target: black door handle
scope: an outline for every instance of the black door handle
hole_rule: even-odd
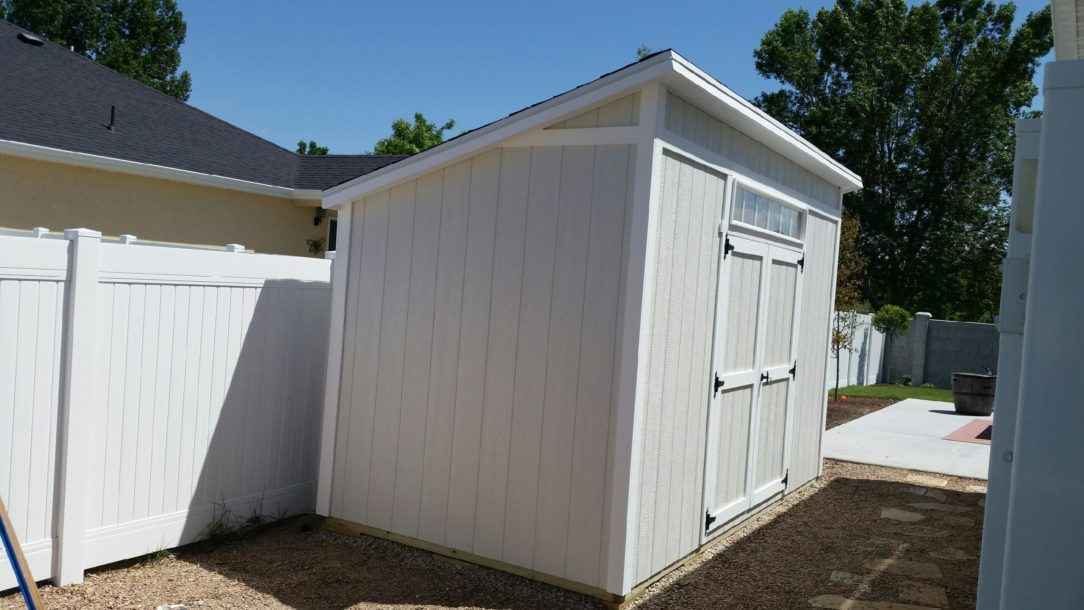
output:
[[[720,379],[717,372],[716,372],[714,376],[713,389],[713,397],[717,396],[719,389],[724,386],[724,381]]]
[[[767,383],[770,379],[769,373],[765,371],[764,373],[763,371],[760,377],[761,383]]]

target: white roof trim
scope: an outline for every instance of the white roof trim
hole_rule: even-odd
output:
[[[455,162],[530,130],[542,127],[556,120],[657,80],[690,83],[712,98],[713,107],[704,109],[718,113],[733,124],[733,116],[741,119],[739,127],[781,154],[839,187],[844,193],[862,188],[861,178],[825,153],[708,75],[674,51],[666,51],[648,60],[630,65],[598,79],[406,159],[364,175],[324,191],[323,207],[333,208]]]
[[[12,156],[153,178],[264,195],[288,199],[318,201],[322,195],[321,190],[307,189],[296,189],[254,182],[233,178],[164,166],[54,148],[8,140],[0,140],[0,153]]]

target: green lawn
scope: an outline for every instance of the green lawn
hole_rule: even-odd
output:
[[[900,400],[911,398],[948,402],[952,402],[952,391],[948,389],[915,387],[898,385],[880,384],[865,386],[852,386],[840,388],[840,396],[882,398]],[[829,390],[829,397],[833,396],[833,390]]]

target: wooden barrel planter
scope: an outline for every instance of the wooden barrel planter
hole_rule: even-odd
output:
[[[958,414],[987,416],[992,414],[996,387],[996,375],[992,375],[956,372],[952,376],[952,387],[955,410]]]

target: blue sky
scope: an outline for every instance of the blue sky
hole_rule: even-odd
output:
[[[641,42],[654,49],[672,47],[749,99],[772,85],[757,75],[751,56],[761,37],[787,8],[802,6],[812,11],[827,3],[792,0],[759,0],[755,2],[518,1],[440,2],[349,2],[264,0],[260,2],[178,0],[188,25],[188,39],[182,50],[184,68],[191,72],[194,86],[189,103],[292,150],[298,138],[315,139],[337,153],[363,153],[388,132],[392,120],[420,111],[432,120],[456,119],[458,131],[483,124],[630,62]],[[1018,3],[1018,18],[1045,4],[1030,0]]]

